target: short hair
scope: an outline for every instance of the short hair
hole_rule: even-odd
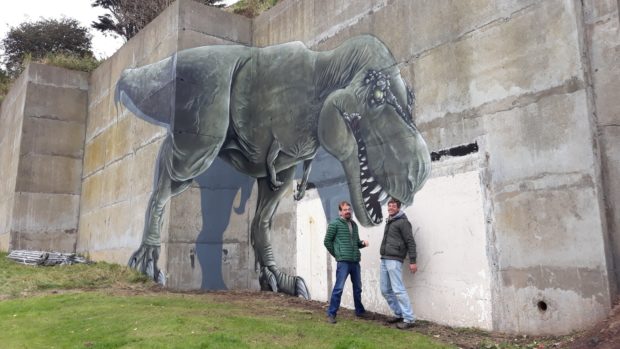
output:
[[[344,206],[346,205],[347,206],[351,207],[351,204],[349,202],[345,201],[341,201],[338,206],[339,211],[342,211]]]
[[[388,204],[392,203],[397,205],[396,206],[400,209],[401,207],[401,202],[398,200],[394,198],[391,198],[388,202]]]

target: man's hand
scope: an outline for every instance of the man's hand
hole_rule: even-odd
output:
[[[369,246],[369,242],[366,240],[362,240],[362,244],[364,247],[368,247]]]
[[[412,273],[416,273],[417,271],[417,264],[413,263],[414,264],[409,264],[409,268],[411,272]]]

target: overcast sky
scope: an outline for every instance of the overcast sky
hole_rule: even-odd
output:
[[[36,21],[42,18],[50,19],[48,18],[58,19],[64,17],[77,19],[84,26],[90,28],[91,23],[96,20],[98,16],[105,13],[104,9],[91,7],[92,0],[15,0],[17,1],[3,2],[0,12],[0,40],[5,37],[10,28],[18,25],[23,22],[30,21]],[[109,35],[105,36],[95,29],[91,29],[93,49],[95,55],[98,59],[110,57],[125,41],[120,38],[115,38]],[[238,0],[226,0],[225,3],[233,3]]]

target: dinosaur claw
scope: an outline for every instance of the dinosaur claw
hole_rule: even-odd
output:
[[[162,285],[165,285],[166,280],[165,275],[157,266],[157,262],[159,257],[160,247],[146,244],[141,244],[138,250],[133,253],[128,262],[129,267],[149,276],[153,280]]]
[[[277,279],[274,273],[266,267],[262,267],[261,270],[259,278],[261,289],[274,292],[278,292],[278,288]]]
[[[310,293],[303,278],[296,276],[292,276],[281,272],[274,266],[270,267],[262,267],[260,273],[259,280],[262,290],[283,293],[295,296],[299,296],[309,300],[310,298]]]
[[[307,300],[310,300],[310,293],[305,283],[304,279],[298,276],[296,278],[296,295],[302,297]]]
[[[294,200],[298,201],[302,199],[305,195],[305,185],[302,189],[302,186],[300,185],[297,186],[297,191],[294,195]]]

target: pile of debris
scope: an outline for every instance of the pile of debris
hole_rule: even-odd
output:
[[[74,253],[46,252],[44,251],[14,250],[6,257],[18,263],[29,265],[54,266],[55,265],[69,265],[89,262],[83,257],[79,256]]]

